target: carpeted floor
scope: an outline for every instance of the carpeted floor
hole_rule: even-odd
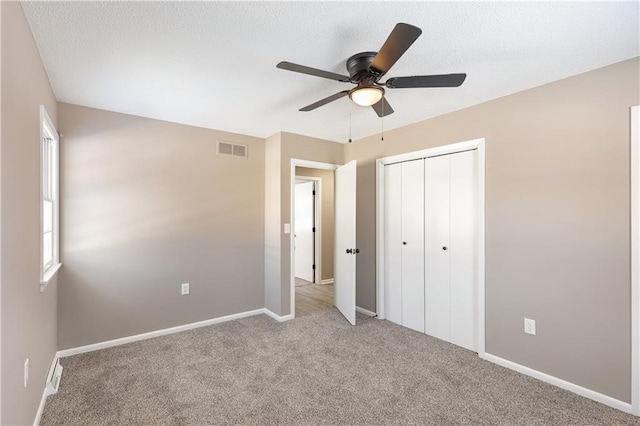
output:
[[[445,425],[461,424],[512,425],[615,425],[640,424],[634,417],[563,390],[479,359],[474,353],[388,322],[358,315],[358,325],[351,328],[334,308],[281,324],[262,315],[62,359],[64,370],[60,391],[47,400],[41,425],[218,424],[422,424]]]

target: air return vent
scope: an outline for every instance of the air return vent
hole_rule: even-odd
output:
[[[247,158],[248,151],[246,145],[236,144],[224,141],[217,141],[217,154],[225,156],[233,156],[243,158]]]

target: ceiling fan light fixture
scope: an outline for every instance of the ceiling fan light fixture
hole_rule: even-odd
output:
[[[349,92],[349,96],[352,101],[358,105],[363,106],[370,106],[375,104],[381,100],[384,94],[384,89],[380,87],[374,86],[361,86],[355,88]]]

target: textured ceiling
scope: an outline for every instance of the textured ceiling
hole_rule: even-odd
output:
[[[398,21],[421,27],[423,34],[385,77],[466,72],[468,80],[459,88],[387,90],[387,98],[396,112],[384,119],[384,128],[388,130],[640,55],[639,2],[495,2],[130,2],[23,2],[23,6],[54,90],[59,101],[186,124],[263,137],[286,131],[342,142],[349,140],[350,114],[354,140],[380,131],[382,122],[370,108],[359,107],[344,98],[311,112],[297,112],[302,107],[352,85],[276,69],[277,62],[285,60],[345,75],[345,60],[354,53],[370,50],[377,51]]]

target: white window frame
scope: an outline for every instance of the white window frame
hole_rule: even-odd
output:
[[[42,292],[55,275],[61,266],[59,255],[59,141],[59,135],[44,106],[40,105],[40,112],[40,218],[40,291]],[[44,266],[44,229],[43,225],[44,207],[45,195],[49,195],[53,205],[53,217],[52,240],[53,254],[51,262]],[[49,169],[49,164],[53,165],[52,180],[52,189],[51,194],[45,194],[44,175]],[[45,152],[45,140],[52,140],[53,146],[51,162],[47,161],[49,157]]]

